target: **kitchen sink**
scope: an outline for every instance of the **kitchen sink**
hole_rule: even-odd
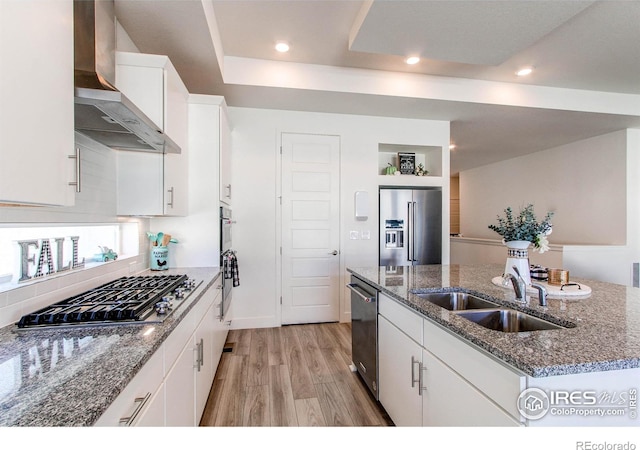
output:
[[[478,309],[496,308],[498,306],[495,303],[488,301],[468,293],[460,292],[431,292],[427,293],[415,293],[415,295],[434,304],[451,311]]]
[[[564,327],[555,324],[519,311],[507,309],[495,309],[491,310],[461,311],[457,315],[489,329],[504,332],[520,332],[561,329]]]

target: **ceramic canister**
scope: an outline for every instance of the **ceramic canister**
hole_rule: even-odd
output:
[[[168,247],[164,246],[155,246],[151,248],[150,255],[150,270],[168,270]]]

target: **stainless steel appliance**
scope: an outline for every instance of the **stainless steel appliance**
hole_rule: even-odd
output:
[[[116,67],[115,56],[116,43],[115,8],[113,0],[74,0],[74,75],[75,97],[75,127],[76,131],[113,149],[165,153],[181,153],[180,147],[131,101],[114,87]]]
[[[378,400],[377,380],[378,376],[377,355],[377,289],[359,278],[352,276],[351,281],[347,286],[351,291],[351,316],[352,338],[352,362],[372,394]]]
[[[140,324],[159,323],[165,320],[201,283],[184,275],[158,275],[154,276],[143,276],[123,277],[23,316],[17,324],[18,330],[105,325]]]
[[[381,187],[379,193],[380,240],[379,247],[379,265],[384,266],[401,266],[427,264],[440,264],[442,255],[442,192],[440,188],[391,188]]]
[[[229,309],[232,299],[233,277],[230,265],[235,254],[232,248],[232,229],[234,222],[232,219],[232,212],[230,208],[226,207],[220,207],[220,266],[222,273],[222,295],[223,301],[221,302],[220,321],[224,320]]]

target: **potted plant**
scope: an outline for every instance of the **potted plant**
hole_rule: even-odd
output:
[[[540,254],[550,249],[547,237],[552,231],[551,219],[555,213],[549,211],[540,223],[536,217],[533,205],[529,204],[520,210],[516,217],[511,207],[507,207],[504,211],[505,215],[497,217],[497,224],[492,224],[487,227],[503,237],[503,241],[508,249],[508,255],[504,273],[511,273],[515,275],[514,266],[518,267],[520,274],[527,284],[531,284],[528,256],[528,249],[531,244]]]

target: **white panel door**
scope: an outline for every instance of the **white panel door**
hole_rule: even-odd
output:
[[[340,137],[336,136],[282,133],[282,320],[283,324],[339,321],[339,205]]]

